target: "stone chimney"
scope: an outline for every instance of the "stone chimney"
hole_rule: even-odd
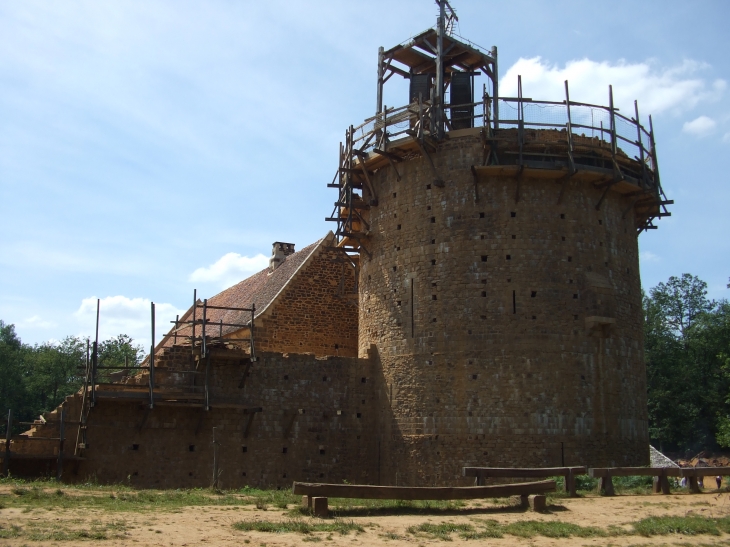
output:
[[[295,252],[293,243],[273,242],[272,255],[269,261],[269,268],[272,273],[279,265],[285,261],[287,257]]]

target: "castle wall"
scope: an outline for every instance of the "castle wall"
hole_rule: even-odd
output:
[[[383,483],[420,484],[455,483],[463,465],[502,466],[542,466],[571,465],[640,465],[648,463],[647,411],[637,238],[632,216],[621,217],[630,200],[610,191],[599,210],[595,208],[603,190],[581,182],[578,175],[568,183],[561,205],[557,204],[561,183],[522,176],[518,202],[515,198],[518,181],[513,177],[480,179],[475,202],[475,180],[469,167],[482,164],[482,144],[476,135],[445,140],[432,158],[446,186],[437,188],[429,162],[421,157],[399,163],[400,183],[390,169],[381,170],[373,178],[379,204],[369,210],[371,233],[365,244],[374,256],[361,255],[359,345],[362,358],[372,346],[379,374],[378,388],[385,403],[380,425],[388,442],[388,462],[383,464]]]
[[[318,356],[333,355],[357,357],[358,323],[357,301],[353,268],[343,262],[342,255],[337,251],[322,249],[305,267],[304,275],[295,276],[275,304],[273,310],[256,324],[256,342],[258,350],[288,353],[312,353]]]
[[[214,398],[234,399],[249,408],[262,407],[262,412],[245,414],[243,409],[166,406],[161,401],[150,411],[147,402],[101,399],[88,415],[88,448],[83,453],[85,461],[65,463],[63,480],[78,481],[93,477],[104,483],[124,482],[140,487],[181,488],[210,486],[213,474],[212,428],[216,428],[221,488],[249,486],[290,488],[293,480],[335,482],[346,480],[365,483],[378,482],[377,443],[371,442],[375,415],[371,374],[367,361],[354,358],[333,357],[318,360],[313,355],[261,353],[242,387],[243,367],[235,362],[218,361],[212,365],[211,390]],[[26,464],[11,460],[11,472],[55,472],[55,462]],[[80,394],[66,402],[69,419],[77,420],[80,407]],[[72,454],[77,427],[67,427],[67,453]],[[34,441],[14,448],[25,452],[42,443]],[[187,353],[179,352],[180,365],[186,369]]]

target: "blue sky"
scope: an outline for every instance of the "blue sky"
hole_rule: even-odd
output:
[[[326,188],[336,169],[338,146],[346,127],[374,114],[377,47],[390,47],[433,25],[438,8],[429,0],[351,2],[137,1],[0,1],[0,319],[14,324],[23,341],[34,343],[93,332],[95,299],[102,298],[101,337],[125,333],[149,344],[149,300],[158,304],[158,323],[164,323],[191,304],[193,287],[204,298],[264,267],[273,241],[292,241],[300,248],[324,235],[331,226],[322,219],[331,212],[334,193]],[[658,230],[640,236],[644,288],[689,271],[708,282],[712,298],[727,298],[730,269],[730,186],[724,161],[730,151],[730,42],[725,27],[730,18],[730,2],[616,1],[610,4],[582,1],[453,1],[460,19],[456,32],[487,48],[498,45],[503,94],[516,88],[516,75],[521,73],[526,97],[562,100],[562,81],[569,78],[573,100],[606,104],[608,83],[626,112],[638,98],[642,117],[653,114],[663,187],[674,204],[671,218],[660,220]],[[392,86],[384,101],[391,106],[405,103],[402,87]]]

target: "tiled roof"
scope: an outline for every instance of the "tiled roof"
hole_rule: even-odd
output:
[[[255,316],[258,317],[266,311],[307,260],[323,243],[331,238],[331,232],[327,236],[292,254],[272,272],[267,268],[240,282],[228,288],[207,300],[208,305],[227,307],[250,308],[254,305],[256,310]],[[227,310],[214,310],[207,310],[207,316],[208,322],[205,330],[213,329],[212,335],[219,335],[220,329],[215,323],[246,324],[252,319],[250,312]],[[172,336],[165,336],[157,348],[171,346],[173,342]],[[223,326],[222,331],[224,335],[240,330],[240,327]],[[184,337],[192,334],[189,326],[178,332],[178,337]],[[192,320],[192,305],[180,320],[187,321]],[[203,311],[200,305],[196,311],[196,319],[201,320]],[[200,336],[202,325],[196,325],[196,336]]]

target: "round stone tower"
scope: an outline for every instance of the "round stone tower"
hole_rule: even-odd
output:
[[[342,150],[336,218],[341,247],[359,264],[359,355],[374,360],[379,408],[380,483],[385,484],[455,484],[463,466],[647,465],[648,459],[647,407],[637,235],[668,212],[659,181],[653,135],[636,120],[617,113],[610,98],[608,107],[570,102],[556,103],[522,98],[497,97],[496,47],[486,54],[448,35],[448,4],[442,0],[442,16],[436,28],[379,55],[380,82],[397,60],[411,79],[411,103],[397,110],[380,107],[376,116],[359,129],[349,128]],[[491,77],[478,101],[473,99],[475,69]],[[429,69],[420,58],[433,49],[434,59]],[[471,97],[462,97],[461,83],[467,82]],[[420,90],[416,65],[426,74]],[[450,56],[437,58],[448,47]]]

